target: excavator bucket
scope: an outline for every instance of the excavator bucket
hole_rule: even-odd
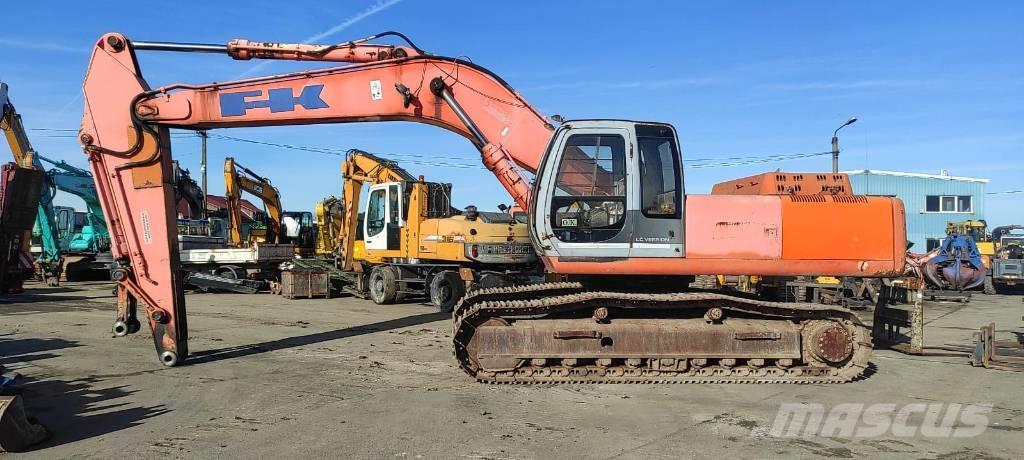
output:
[[[27,416],[22,400],[19,396],[0,396],[0,452],[16,452],[43,441],[48,436],[48,432],[43,426]]]

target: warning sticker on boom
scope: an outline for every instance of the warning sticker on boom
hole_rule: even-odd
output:
[[[143,241],[146,245],[152,244],[152,237],[149,217],[147,209],[140,212],[140,218],[142,230]]]
[[[371,100],[382,100],[382,86],[380,80],[373,80],[370,82]]]

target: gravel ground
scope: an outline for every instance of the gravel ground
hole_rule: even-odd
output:
[[[59,289],[33,285],[28,294],[0,298],[0,363],[25,375],[21,390],[30,412],[51,429],[53,437],[33,450],[12,457],[293,457],[521,459],[532,458],[649,458],[760,457],[1019,458],[1024,450],[1024,366],[990,369],[971,368],[963,352],[978,326],[995,320],[1001,340],[1019,341],[1024,330],[1021,296],[976,296],[969,304],[928,303],[925,356],[910,356],[887,350],[875,351],[869,377],[846,385],[650,385],[489,386],[475,383],[456,367],[450,349],[450,318],[419,302],[385,307],[354,298],[287,300],[272,295],[188,294],[191,364],[167,369],[157,362],[148,330],[123,339],[109,335],[115,307],[108,283],[67,283]],[[883,435],[879,437],[830,436],[776,437],[770,431],[782,403],[816,403],[830,409],[840,404],[991,404],[986,430],[977,436],[965,438]]]

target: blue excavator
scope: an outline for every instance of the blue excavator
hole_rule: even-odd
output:
[[[110,238],[91,172],[71,165],[63,161],[54,161],[40,155],[36,155],[40,160],[54,166],[47,170],[46,175],[50,184],[54,189],[74,195],[83,200],[86,204],[85,221],[82,225],[74,225],[71,232],[60,234],[67,234],[66,240],[62,237],[59,242],[61,249],[70,253],[78,253],[95,254],[108,251],[110,247]]]

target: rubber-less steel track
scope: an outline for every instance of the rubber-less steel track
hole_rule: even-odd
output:
[[[564,282],[477,290],[467,295],[454,309],[453,343],[455,356],[461,368],[480,382],[491,383],[777,383],[814,384],[848,382],[859,376],[867,367],[872,347],[868,330],[856,315],[844,307],[818,304],[769,302],[706,292],[671,293],[663,294],[587,291],[580,283]],[[546,364],[539,366],[527,359],[515,369],[492,370],[481,368],[471,356],[469,344],[478,326],[493,318],[505,320],[540,319],[549,316],[587,318],[592,310],[601,307],[612,309],[633,309],[655,320],[690,309],[697,316],[710,308],[717,308],[747,317],[792,321],[806,329],[822,324],[839,325],[848,333],[851,349],[847,358],[834,364],[812,358],[806,345],[801,345],[803,358],[795,360],[740,359],[736,360],[693,360],[681,370],[660,370],[656,359],[609,362],[567,366],[559,359],[540,360]]]

